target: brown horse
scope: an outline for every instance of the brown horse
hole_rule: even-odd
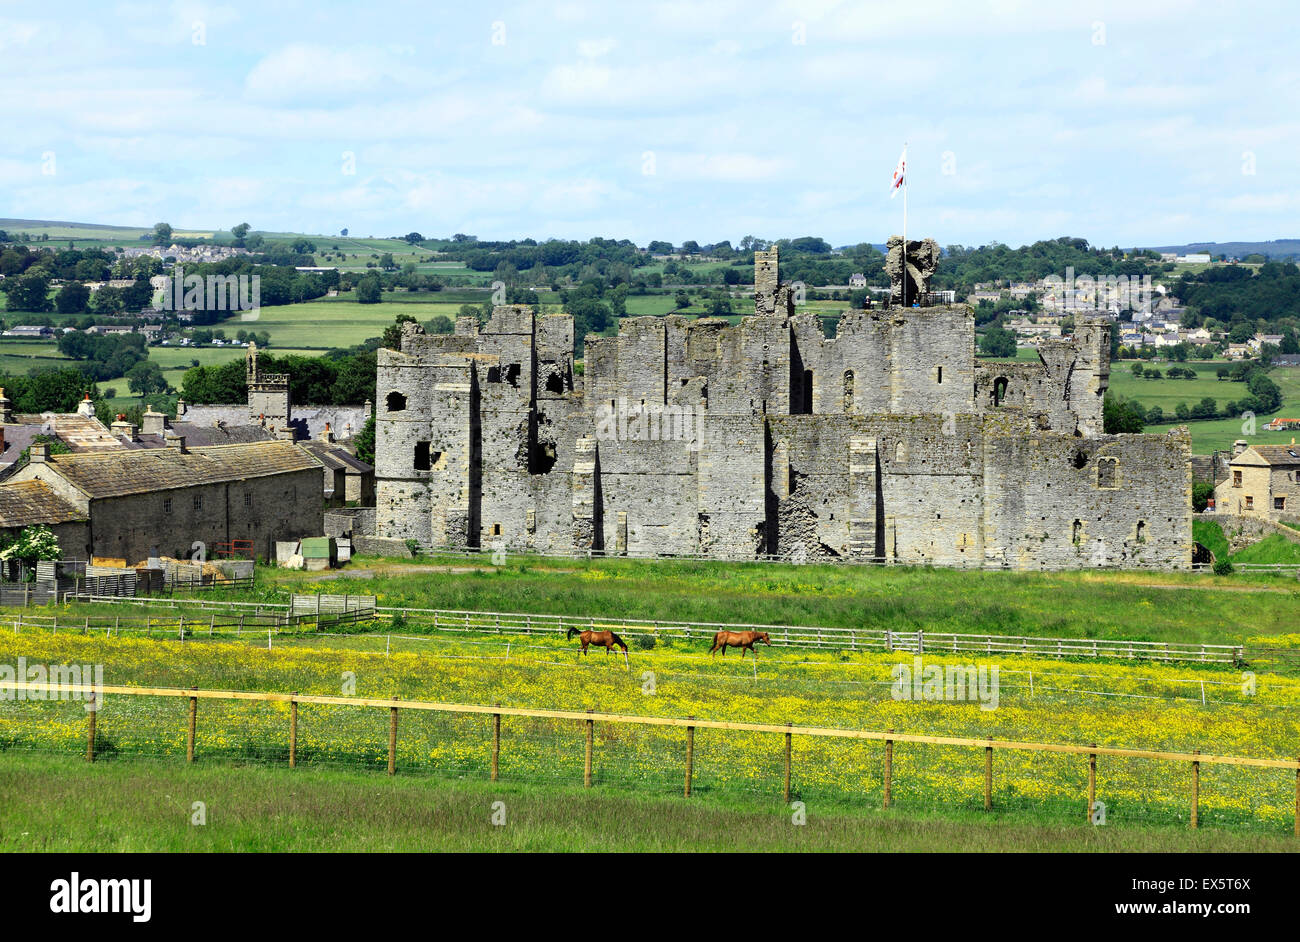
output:
[[[760,640],[767,645],[771,645],[768,632],[750,631],[741,632],[720,631],[715,634],[710,652],[714,657],[720,647],[724,657],[727,646],[737,647],[742,650],[742,660],[746,649],[757,656],[754,646],[755,642]]]
[[[565,639],[571,639],[574,634],[578,634],[582,645],[582,654],[587,654],[588,645],[604,646],[608,655],[617,645],[626,654],[628,650],[627,646],[621,638],[611,630],[598,631],[594,630],[581,630],[574,628],[569,628]]]

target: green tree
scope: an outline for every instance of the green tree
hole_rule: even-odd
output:
[[[126,375],[129,389],[143,399],[147,395],[166,392],[169,388],[160,366],[156,363],[146,360],[141,360],[131,367]]]
[[[358,283],[356,289],[358,302],[364,304],[379,303],[382,298],[382,283],[378,275],[372,272],[364,275]]]
[[[238,247],[244,247],[246,243],[246,239],[251,227],[246,221],[231,228],[232,235],[234,239],[234,245]]]
[[[1136,433],[1142,432],[1144,425],[1144,414],[1139,404],[1106,393],[1103,406],[1103,425],[1105,434]]]
[[[356,449],[356,456],[361,460],[371,465],[375,464],[375,418],[373,414],[367,418],[362,430],[356,436],[354,442]]]
[[[166,246],[170,245],[173,237],[173,229],[167,222],[158,222],[153,229],[153,240],[155,244]]]

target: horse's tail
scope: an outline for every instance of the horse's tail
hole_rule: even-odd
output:
[[[626,652],[628,648],[625,642],[615,633],[611,629],[610,633],[613,643],[618,645]]]
[[[571,639],[574,634],[579,633],[579,629],[573,628],[575,627],[570,627],[567,632],[566,636],[566,640]]]

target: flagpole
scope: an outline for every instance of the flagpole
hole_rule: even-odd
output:
[[[902,184],[904,195],[902,262],[903,272],[902,288],[903,298],[903,307],[907,309],[906,289],[908,278],[906,255],[907,251],[907,204],[908,178],[910,174],[906,165],[906,158],[907,144],[905,141],[904,154],[904,172]]]

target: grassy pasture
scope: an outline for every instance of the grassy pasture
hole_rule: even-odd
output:
[[[576,852],[773,851],[1084,851],[1089,852],[1294,851],[1294,841],[1285,837],[1165,826],[1034,824],[1006,815],[937,810],[923,821],[898,810],[883,811],[848,805],[811,806],[805,827],[793,827],[789,812],[779,807],[700,796],[689,800],[556,785],[385,776],[345,770],[294,770],[268,766],[118,759],[87,764],[71,757],[6,753],[0,762],[0,852],[186,852],[273,851],[286,852],[572,851]],[[191,826],[191,796],[201,796],[210,811],[205,827]],[[506,826],[491,825],[492,803],[506,802]]]

